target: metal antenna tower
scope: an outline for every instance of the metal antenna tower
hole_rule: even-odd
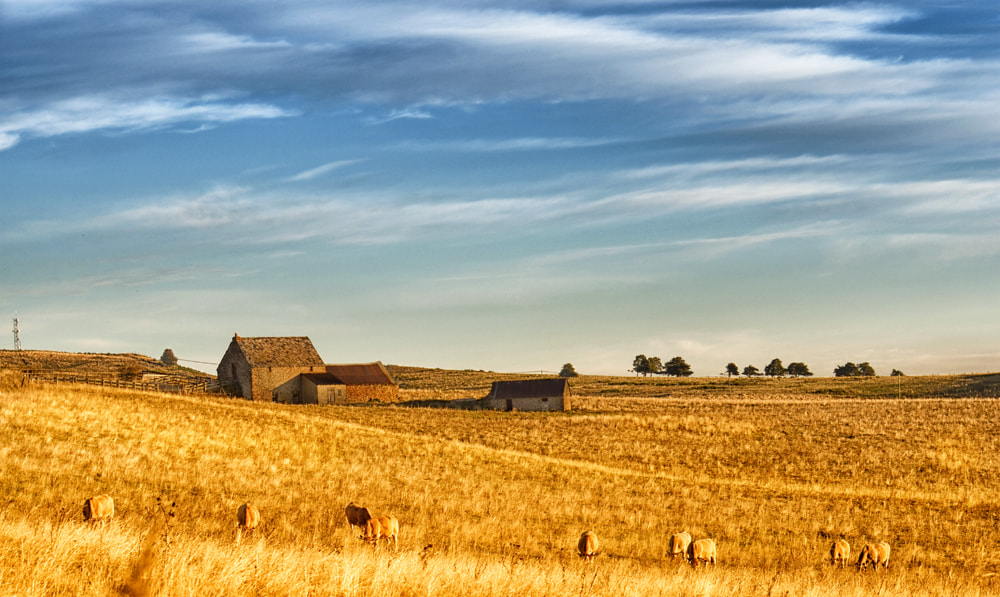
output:
[[[18,318],[15,316],[13,319],[13,323],[14,345],[14,351],[21,351],[21,344],[19,336]]]

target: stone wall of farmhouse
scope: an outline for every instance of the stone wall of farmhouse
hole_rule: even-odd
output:
[[[238,396],[248,399],[252,399],[252,379],[251,370],[245,359],[240,354],[229,351],[223,358],[217,370],[218,380],[221,387],[228,391],[232,391]]]
[[[319,367],[256,367],[252,371],[253,400],[273,401],[287,403],[300,403],[302,392],[299,374],[313,372],[322,368]]]
[[[378,385],[350,385],[346,386],[346,401],[350,403],[379,401],[380,402],[398,402],[398,386],[385,384]]]

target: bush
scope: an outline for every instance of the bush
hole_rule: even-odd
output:
[[[119,379],[126,381],[135,381],[141,378],[144,371],[142,367],[139,363],[130,363],[121,367],[119,371]]]

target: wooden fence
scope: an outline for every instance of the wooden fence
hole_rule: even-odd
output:
[[[31,382],[85,384],[139,390],[178,393],[207,393],[220,391],[220,387],[217,379],[206,377],[193,377],[173,375],[145,375],[137,379],[124,379],[117,373],[78,372],[59,370],[42,370],[31,369],[23,371],[22,384]]]

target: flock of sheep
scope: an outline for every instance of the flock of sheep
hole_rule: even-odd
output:
[[[708,564],[717,565],[717,548],[714,539],[706,538],[693,541],[689,532],[683,531],[672,535],[669,542],[668,553],[672,559],[679,555],[696,568],[700,565],[708,566]],[[856,565],[861,571],[871,564],[873,571],[880,566],[887,569],[891,547],[885,542],[878,543],[866,544],[862,549]],[[589,561],[598,554],[599,542],[595,533],[588,530],[581,535],[577,547],[579,557]],[[851,551],[850,544],[844,538],[834,542],[830,549],[831,565],[840,564],[841,568],[845,567],[850,557]]]
[[[394,549],[398,548],[399,520],[393,515],[377,517],[373,516],[368,508],[357,506],[352,502],[346,506],[345,512],[348,523],[352,528],[356,527],[363,532],[362,538],[376,547],[382,539],[392,543]],[[260,514],[258,509],[250,503],[245,503],[237,509],[237,519],[240,531],[250,533],[260,524]]]
[[[399,521],[394,515],[374,517],[368,508],[356,505],[352,502],[345,507],[346,520],[352,529],[356,527],[363,532],[362,539],[377,547],[380,541],[392,542],[394,549],[398,548]],[[689,533],[684,531],[672,535],[669,542],[669,554],[672,559],[680,555],[694,567],[717,563],[717,548],[714,539],[705,538],[694,541]],[[856,566],[861,571],[871,564],[873,571],[880,566],[887,569],[891,550],[888,542],[868,543],[862,548]],[[83,514],[86,521],[108,521],[114,514],[114,503],[111,497],[105,494],[90,498],[84,503]],[[259,510],[249,502],[241,505],[236,512],[240,532],[252,533],[259,524],[261,519]],[[579,556],[587,562],[598,555],[599,543],[596,533],[588,530],[580,536],[577,546]],[[851,546],[844,538],[833,542],[830,551],[831,564],[845,567],[851,556]]]

